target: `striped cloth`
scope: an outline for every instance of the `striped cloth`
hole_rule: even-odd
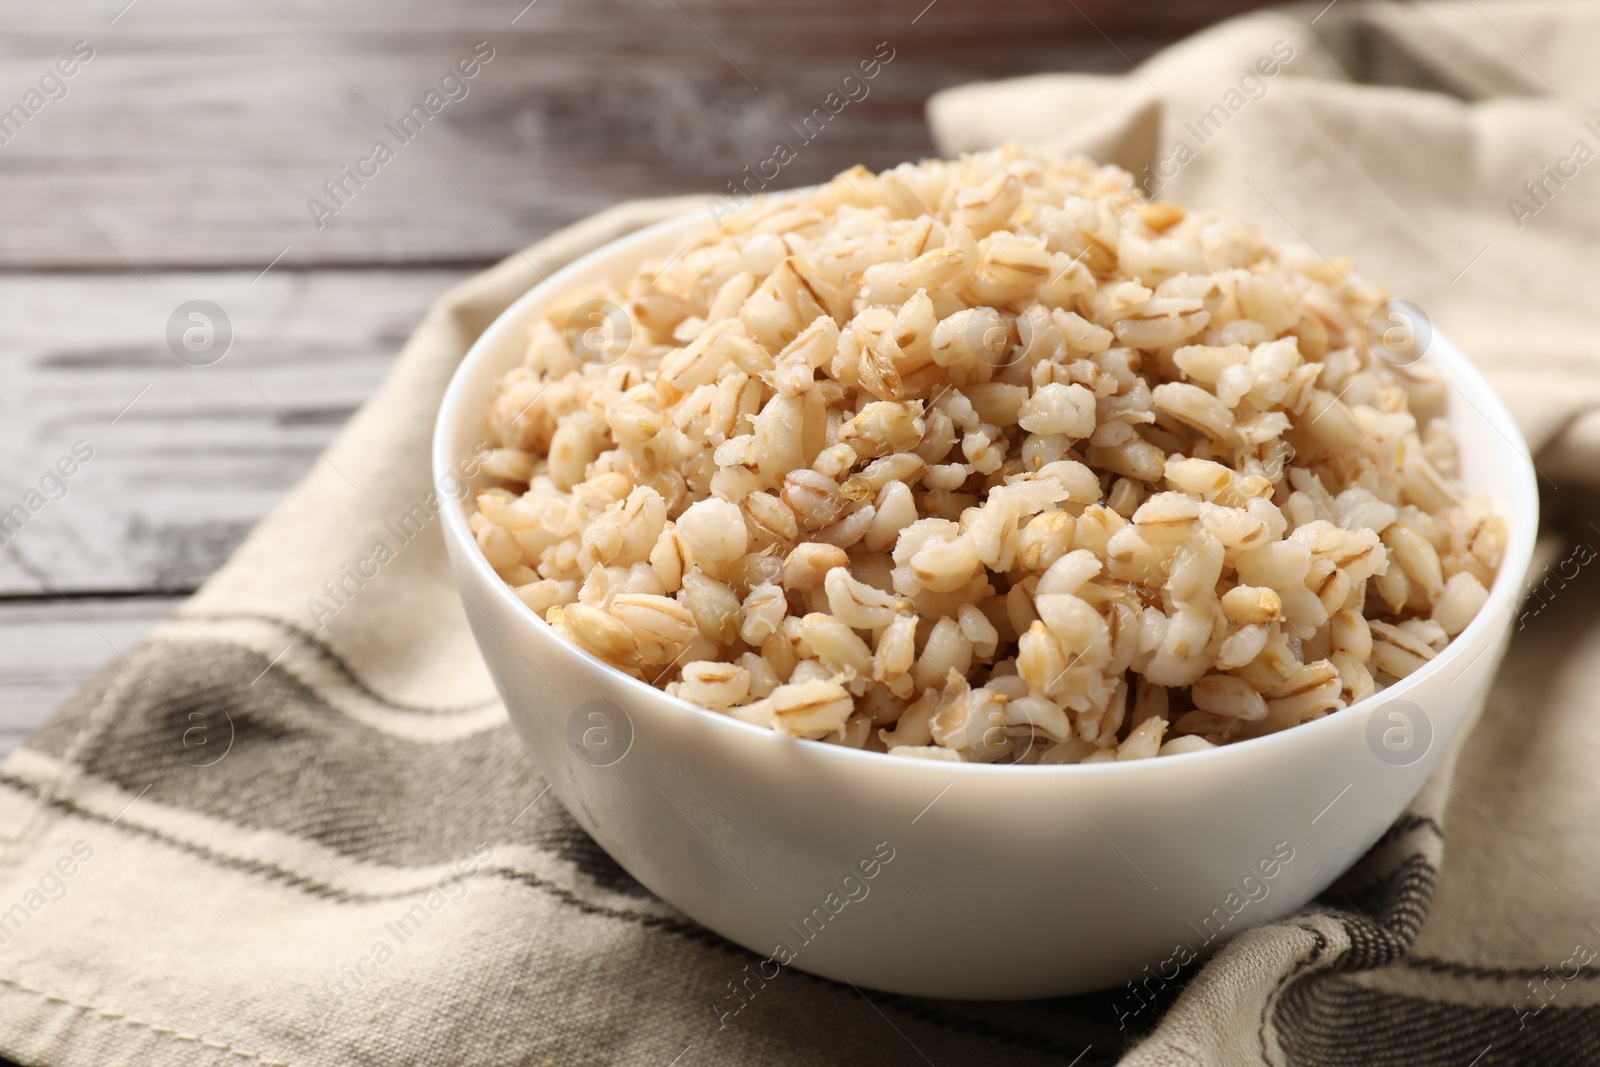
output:
[[[427,472],[428,432],[446,381],[471,340],[520,292],[570,258],[648,222],[705,206],[698,199],[627,204],[559,234],[441,297],[380,391],[306,480],[176,618],[92,684],[0,769],[0,1052],[24,1064],[274,1065],[929,1064],[1536,1064],[1600,1062],[1600,866],[1583,836],[1600,818],[1589,753],[1600,751],[1600,637],[1588,564],[1600,539],[1585,510],[1600,477],[1600,373],[1595,373],[1593,239],[1600,214],[1600,167],[1574,161],[1600,71],[1587,51],[1600,35],[1596,6],[1489,3],[1365,7],[1347,0],[1322,9],[1256,15],[1222,25],[1116,78],[1065,76],[966,88],[936,98],[929,110],[941,147],[956,151],[1015,137],[1090,152],[1152,176],[1162,196],[1210,204],[1331,252],[1347,252],[1427,310],[1495,379],[1536,447],[1549,512],[1563,530],[1481,722],[1367,859],[1300,916],[1240,936],[1208,961],[1103,994],[1024,1004],[947,1003],[862,991],[788,970],[730,1018],[726,989],[758,960],[655,901],[586,838],[531,771],[475,652],[446,569]]]

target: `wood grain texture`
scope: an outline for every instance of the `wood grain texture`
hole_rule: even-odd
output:
[[[0,16],[0,110],[11,107],[79,39],[95,54],[0,152],[0,199],[12,209],[0,234],[0,268],[260,267],[288,247],[284,265],[481,263],[608,204],[630,197],[717,189],[771,152],[882,41],[895,57],[782,172],[781,185],[810,184],[856,162],[879,168],[931,151],[922,105],[931,92],[968,81],[1066,69],[1116,73],[1206,22],[1254,5],[1244,0],[995,4],[973,0],[818,0],[801,5],[745,0],[466,0],[449,4],[355,0],[331,6],[304,0],[133,0],[14,0]],[[482,40],[495,56],[453,101],[404,146],[386,130]],[[339,170],[367,155],[381,138],[396,154],[319,229],[306,205]]]
[[[257,280],[245,273],[154,273],[148,282],[134,274],[26,276],[3,280],[8,312],[0,320],[0,440],[0,523],[15,505],[39,504],[21,528],[0,527],[0,594],[185,592],[204,579],[315,460],[357,406],[370,395],[432,300],[466,272],[437,270],[294,272],[277,268]],[[185,364],[169,350],[165,328],[174,309],[193,298],[211,300],[230,318],[234,337],[226,356],[208,367]],[[78,441],[94,453],[70,478],[41,483]]]

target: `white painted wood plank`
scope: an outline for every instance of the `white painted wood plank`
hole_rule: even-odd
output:
[[[783,169],[780,185],[810,184],[857,162],[878,168],[931,152],[922,106],[931,92],[973,80],[1068,69],[1121,72],[1163,44],[1254,0],[1179,0],[1137,5],[1090,0],[1070,5],[1037,0],[1001,5],[977,0],[818,0],[802,5],[743,0],[585,0],[509,0],[222,3],[198,0],[79,0],[13,0],[0,11],[0,110],[16,102],[80,39],[95,54],[0,152],[0,199],[9,209],[0,236],[0,267],[263,265],[290,244],[285,264],[457,263],[489,261],[591,211],[629,197],[714,190],[772,155],[777,140],[796,141],[788,124],[812,113],[882,41],[895,58]],[[495,58],[403,148],[384,128],[418,102],[478,42],[487,42]],[[343,165],[354,165],[382,137],[397,154],[319,230],[306,204]]]
[[[370,396],[430,303],[466,271],[292,272],[279,268],[254,281],[249,273],[53,275],[4,279],[7,311],[0,324],[0,521],[24,506],[20,532],[0,526],[0,594],[187,591],[208,575],[312,464],[358,405]],[[211,366],[188,366],[169,351],[165,325],[176,307],[193,299],[211,300],[231,319],[233,342],[225,357]],[[77,444],[94,455],[59,487],[52,470]]]

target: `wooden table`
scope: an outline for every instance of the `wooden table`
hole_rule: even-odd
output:
[[[785,184],[813,183],[857,161],[875,169],[932,152],[922,107],[930,92],[969,81],[1060,69],[1115,73],[1204,24],[1252,5],[1248,0],[1163,0],[1135,6],[1104,0],[994,4],[976,0],[823,0],[789,6],[755,0],[348,0],[336,6],[301,0],[13,0],[0,15],[0,293],[0,517],[47,479],[27,522],[0,546],[0,755],[16,746],[62,699],[164,617],[216,567],[307,468],[374,387],[433,297],[453,282],[583,215],[628,197],[721,189],[745,167],[769,157],[787,122],[806,116],[884,41],[895,58],[783,171]],[[222,307],[234,334],[224,359],[204,367],[180,361],[167,344],[168,319],[192,299]],[[371,160],[372,144],[415,105],[483,41],[473,78],[445,83],[439,110],[385,162]],[[47,474],[80,441],[93,457],[60,483]],[[370,174],[359,187],[340,170],[347,166]],[[338,179],[345,194],[331,199],[323,183]]]

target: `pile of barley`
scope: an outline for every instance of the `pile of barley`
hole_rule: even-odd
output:
[[[902,756],[995,762],[1093,762],[1189,752],[1294,726],[1345,707],[1425,665],[1480,610],[1507,539],[1507,526],[1484,499],[1463,499],[1443,410],[1446,386],[1422,364],[1396,368],[1375,355],[1365,324],[1387,297],[1340,265],[1265,238],[1249,224],[1142,198],[1122,170],[1004,150],[871,173],[857,167],[807,195],[757,200],[667,264],[649,263],[624,287],[571,294],[532,330],[524,363],[499,381],[488,418],[496,444],[471,526],[487,559],[529,607],[581,648],[692,703],[789,734]]]

